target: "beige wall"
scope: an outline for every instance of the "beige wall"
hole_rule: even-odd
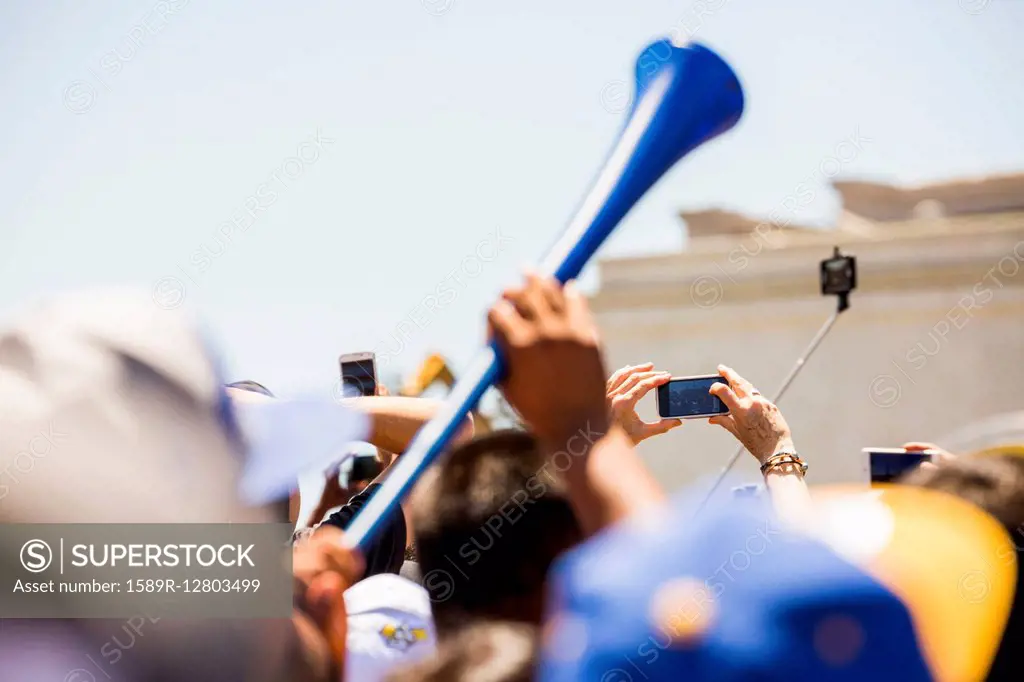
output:
[[[810,465],[809,482],[855,480],[861,472],[861,446],[897,446],[906,440],[938,440],[978,419],[1024,407],[1024,214],[984,224],[922,227],[904,233],[894,228],[890,240],[860,239],[840,234],[803,235],[779,249],[782,239],[753,240],[721,241],[716,247],[668,256],[602,262],[602,287],[592,302],[605,336],[609,369],[646,360],[677,375],[712,373],[719,362],[733,366],[770,397],[834,306],[835,298],[822,298],[818,293],[818,262],[831,253],[832,239],[858,257],[859,285],[851,304],[780,404],[794,431],[796,445]],[[736,447],[731,435],[702,421],[690,421],[677,430],[643,444],[640,450],[660,479],[673,489],[719,469]],[[750,483],[759,479],[752,457],[745,454],[737,468]],[[641,415],[654,417],[653,395],[642,403]]]

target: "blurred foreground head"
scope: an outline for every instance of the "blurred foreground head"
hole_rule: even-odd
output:
[[[265,511],[240,504],[237,493],[242,450],[216,367],[192,321],[180,312],[158,309],[146,293],[113,292],[65,296],[33,308],[0,331],[0,523],[176,523],[268,520]],[[5,680],[71,679],[76,669],[88,668],[86,654],[96,655],[103,643],[132,636],[132,650],[114,671],[123,680],[269,680],[278,671],[288,643],[289,621],[174,621],[147,622],[143,636],[134,638],[124,621],[6,621],[0,633],[0,664]],[[17,549],[3,548],[2,556],[18,556]]]
[[[0,333],[0,486],[0,520],[7,522],[188,522],[259,519],[237,502],[236,490],[241,461],[241,450],[225,420],[226,402],[213,362],[191,320],[181,312],[159,309],[146,294],[113,292],[64,296],[34,308]]]
[[[1009,538],[998,522],[975,506],[948,494],[906,486],[888,486],[867,492],[860,486],[835,486],[814,491],[815,515],[808,534],[780,528],[758,501],[736,500],[722,509],[710,508],[697,519],[685,497],[659,515],[626,522],[566,555],[554,569],[553,602],[545,638],[540,680],[687,680],[752,679],[792,682],[892,680],[956,682],[985,679],[1009,612],[1017,566],[997,561]]]
[[[412,522],[416,534],[417,552],[426,588],[431,594],[436,625],[442,638],[474,620],[495,619],[539,624],[543,611],[544,591],[549,568],[558,555],[581,540],[582,533],[557,472],[550,466],[532,434],[508,430],[485,435],[453,450],[418,483],[412,498]]]

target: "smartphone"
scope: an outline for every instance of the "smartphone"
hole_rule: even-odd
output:
[[[376,394],[377,386],[377,376],[375,360],[375,354],[370,352],[344,354],[339,357],[339,361],[343,392],[343,396],[371,396]]]
[[[380,463],[375,455],[358,455],[352,461],[352,465],[349,474],[349,482],[352,483],[363,481],[369,482],[375,479],[382,471]]]
[[[891,483],[907,472],[913,470],[925,462],[933,462],[938,453],[933,450],[913,451],[908,451],[902,448],[883,448],[874,447],[862,449],[865,456],[865,465],[870,483]]]
[[[719,398],[708,393],[714,383],[727,383],[726,379],[719,375],[704,375],[691,377],[673,378],[667,383],[658,387],[656,394],[656,403],[659,416],[663,418],[679,418],[688,419],[715,416],[728,413],[728,409]]]

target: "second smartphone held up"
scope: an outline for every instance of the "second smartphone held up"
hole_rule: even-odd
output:
[[[339,359],[340,369],[344,397],[365,396],[372,396],[376,394],[377,380],[375,361],[375,354],[371,352],[342,354]]]
[[[925,450],[909,451],[903,448],[876,448],[862,448],[862,454],[864,458],[864,469],[871,483],[886,483],[895,482],[905,474],[919,467],[922,463],[935,461],[938,454],[935,450]]]
[[[690,419],[715,416],[728,413],[728,409],[719,398],[709,393],[710,387],[716,383],[728,384],[721,375],[705,375],[690,377],[672,378],[669,382],[658,387],[656,394],[657,411],[661,418],[675,418]]]

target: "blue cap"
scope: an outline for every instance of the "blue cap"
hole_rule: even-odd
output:
[[[904,604],[882,584],[817,541],[781,530],[762,501],[733,499],[727,509],[711,509],[694,521],[691,502],[682,498],[657,517],[632,520],[614,528],[566,555],[553,569],[549,619],[540,672],[544,682],[579,680],[614,682],[676,680],[746,680],[793,682],[898,680],[905,682],[932,679],[916,638],[910,614]]]

